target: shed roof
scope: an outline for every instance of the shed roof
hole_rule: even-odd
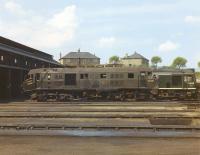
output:
[[[51,55],[36,49],[30,47],[14,41],[1,36],[0,37],[0,44],[7,45],[7,46],[12,47],[14,48],[23,50],[29,53],[31,53],[38,56],[39,57],[43,57],[43,58],[52,60],[53,58],[53,56]]]

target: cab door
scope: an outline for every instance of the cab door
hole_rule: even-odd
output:
[[[35,81],[34,80],[35,83],[35,88],[39,87],[40,77],[40,73],[36,73],[35,75],[35,79],[34,77]]]
[[[65,74],[65,85],[68,86],[76,86],[77,84],[76,78],[76,74],[74,73],[70,74]]]
[[[140,72],[139,79],[139,87],[147,87],[146,78],[146,73],[144,72]]]

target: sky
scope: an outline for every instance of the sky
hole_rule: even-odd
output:
[[[57,61],[60,56],[60,52],[64,56],[69,52],[78,50],[90,52],[101,58],[101,63],[107,63],[110,56],[117,55],[123,58],[126,54],[131,55],[136,51],[149,59],[154,56],[160,56],[163,61],[161,65],[170,65],[175,57],[180,56],[184,57],[188,60],[187,67],[197,67],[197,62],[200,61],[200,0],[110,0],[0,0],[0,35],[2,36],[43,51],[53,55]]]

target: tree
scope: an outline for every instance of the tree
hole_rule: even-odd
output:
[[[113,56],[109,58],[109,63],[114,64],[115,64],[119,63],[119,59],[120,60],[118,56]]]
[[[172,64],[172,67],[179,68],[180,70],[181,67],[185,67],[187,62],[188,61],[184,58],[182,57],[179,57],[175,58]]]
[[[200,68],[200,60],[198,63],[198,67]]]
[[[161,57],[157,56],[153,56],[155,57],[152,57],[151,61],[152,65],[156,67],[157,69],[157,64],[162,62],[162,61]]]

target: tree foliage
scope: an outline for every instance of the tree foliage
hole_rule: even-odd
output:
[[[157,56],[153,56],[155,57],[152,57],[151,61],[152,65],[157,67],[157,64],[162,62],[162,61],[161,57]]]
[[[115,64],[119,63],[119,59],[120,60],[118,56],[113,56],[109,58],[109,63],[114,64]]]
[[[185,67],[187,62],[188,61],[184,58],[182,57],[178,57],[174,59],[172,65],[172,67],[179,68],[180,70],[181,67]]]
[[[200,68],[200,60],[198,63],[198,67]]]

